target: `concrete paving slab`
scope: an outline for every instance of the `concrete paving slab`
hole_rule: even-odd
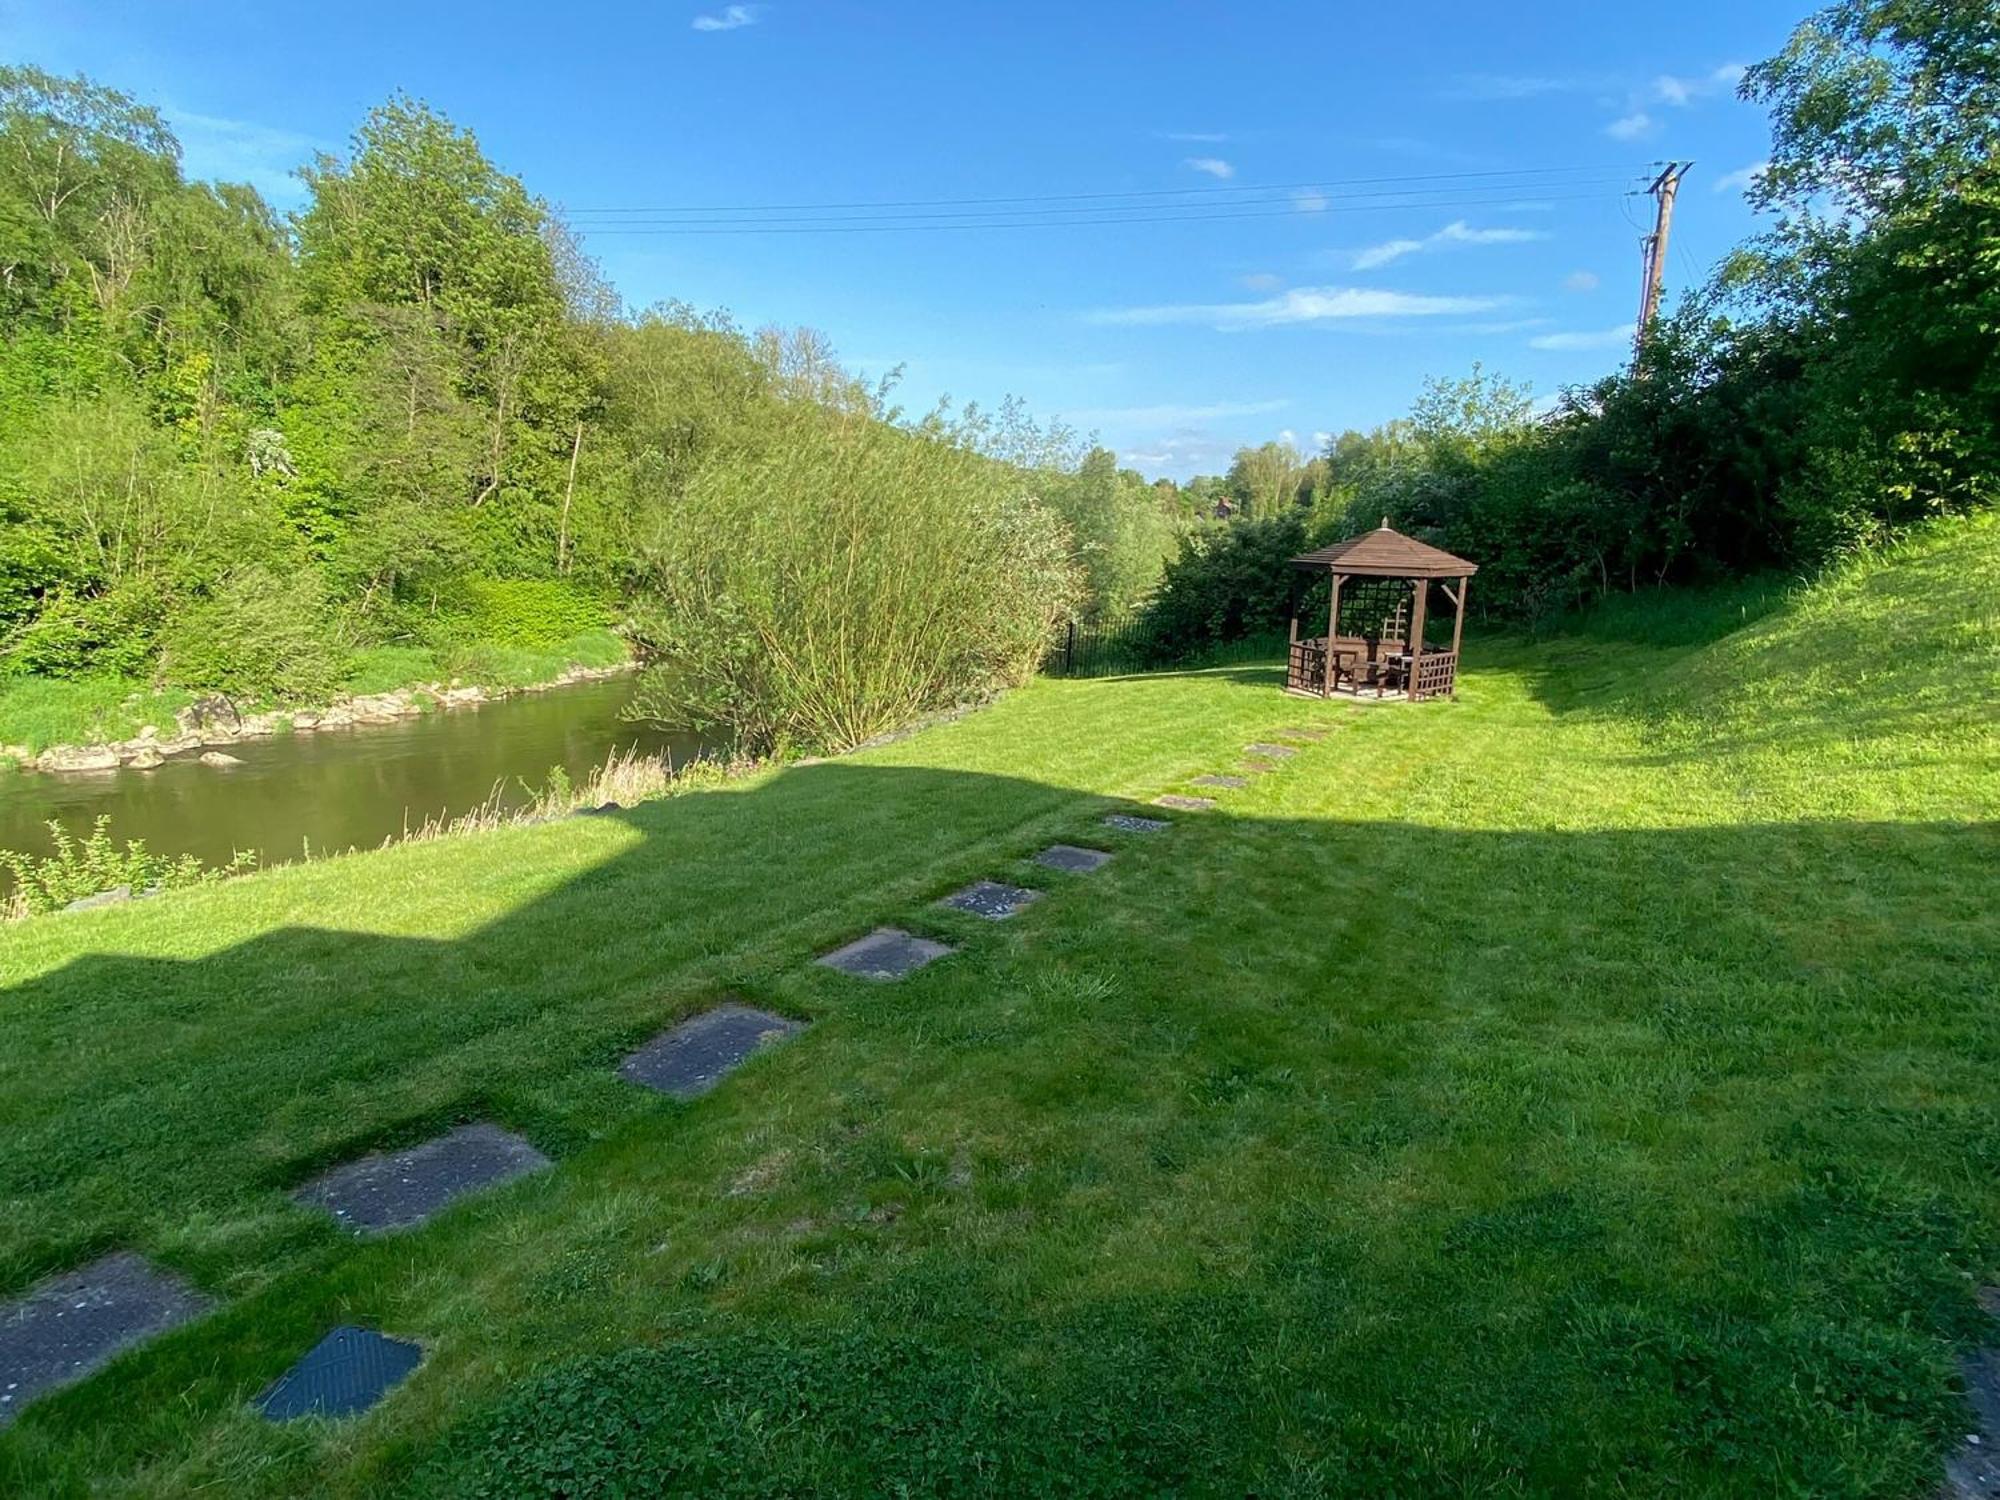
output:
[[[1065,844],[1055,844],[1035,855],[1035,862],[1050,868],[1073,873],[1088,873],[1099,869],[1113,857],[1110,852]]]
[[[856,976],[878,981],[898,980],[933,961],[955,951],[950,945],[915,936],[901,929],[884,926],[814,961]]]
[[[208,1309],[212,1302],[180,1276],[158,1267],[136,1253],[119,1252],[45,1281],[15,1300],[0,1305],[0,1427],[4,1427],[36,1396],[86,1378],[125,1350],[195,1318]]]
[[[1041,896],[1041,892],[1028,888],[981,880],[941,899],[937,904],[949,908],[966,911],[991,920],[1003,920],[1011,917]]]
[[[1130,814],[1109,814],[1101,820],[1105,825],[1128,832],[1151,833],[1164,831],[1173,827],[1170,820],[1151,818]]]
[[[411,1148],[373,1154],[333,1168],[293,1192],[294,1201],[330,1212],[339,1223],[362,1235],[420,1224],[460,1197],[551,1166],[550,1160],[526,1140],[493,1124],[481,1122],[460,1127],[447,1134]]]
[[[625,1058],[618,1071],[625,1079],[676,1098],[689,1099],[707,1092],[761,1048],[777,1043],[805,1029],[807,1024],[732,1001],[685,1020],[654,1038]]]

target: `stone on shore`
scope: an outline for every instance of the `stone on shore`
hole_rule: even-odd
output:
[[[67,912],[85,911],[122,903],[135,899],[130,884],[122,884],[103,891],[71,901],[63,909]]]
[[[117,750],[109,745],[82,746],[58,746],[43,752],[35,763],[40,770],[55,772],[79,772],[113,770],[121,763]]]

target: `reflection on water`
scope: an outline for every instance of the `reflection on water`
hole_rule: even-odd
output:
[[[256,850],[265,863],[377,844],[440,813],[458,815],[479,806],[498,789],[517,806],[558,765],[577,778],[628,747],[672,752],[677,763],[699,752],[698,740],[618,718],[632,690],[632,679],[617,678],[422,715],[393,723],[291,735],[224,747],[244,763],[231,769],[200,766],[192,755],[171,759],[156,770],[66,774],[0,773],[0,847],[46,852],[50,845],[45,823],[53,817],[75,834],[86,834],[96,816],[108,813],[116,840],[143,839],[154,852],[226,862],[235,850]]]

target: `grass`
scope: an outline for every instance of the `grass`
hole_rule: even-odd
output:
[[[1983,1326],[1974,1293],[2000,1273],[2000,909],[1994,901],[2000,525],[1960,525],[1763,612],[1668,629],[1602,622],[1536,643],[1477,638],[1457,703],[1361,710],[1283,698],[1272,665],[1036,684],[982,713],[843,761],[771,771],[620,814],[405,846],[9,930],[0,940],[0,1292],[114,1246],[137,1245],[228,1300],[221,1311],[31,1409],[0,1441],[0,1490],[10,1494],[525,1496],[630,1493],[1927,1494],[1963,1424],[1954,1359]],[[356,1245],[284,1196],[323,1164],[479,1116],[523,1130],[561,1165],[386,1241]],[[696,1103],[666,1104],[618,1082],[609,1067],[632,1043],[728,992],[814,1023]],[[380,1409],[351,1424],[263,1425],[245,1402],[337,1320],[421,1339],[426,1365]],[[1234,765],[1244,743],[1301,725],[1331,731],[1243,791],[1155,836],[1114,834],[1100,814]],[[893,987],[848,980],[807,960],[882,921],[947,939],[961,950]],[[979,876],[1043,887],[1047,898],[995,925],[929,903]],[[1064,877],[1029,858],[1056,839],[1116,849],[1101,873]]]
[[[30,677],[0,677],[0,745],[24,745],[33,753],[58,745],[85,745],[130,739],[149,724],[167,734],[175,729],[175,714],[197,695],[178,688],[157,688],[135,679],[113,677],[65,680]],[[573,666],[604,668],[628,659],[624,643],[610,630],[599,628],[543,648],[479,643],[442,651],[413,646],[377,646],[357,651],[343,687],[351,695],[377,694],[453,676],[490,688],[515,689],[551,681]]]
[[[169,733],[175,728],[175,712],[193,701],[194,694],[174,689],[154,690],[135,680],[113,677],[64,680],[33,677],[0,677],[0,745],[24,745],[35,754],[54,745],[102,743],[132,738],[148,725]]]

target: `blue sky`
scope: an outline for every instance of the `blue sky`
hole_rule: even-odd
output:
[[[340,150],[364,111],[400,87],[475,129],[492,157],[587,227],[587,245],[629,304],[672,298],[730,310],[743,324],[810,324],[830,334],[847,363],[873,375],[901,363],[904,405],[1024,398],[1031,410],[1090,430],[1149,475],[1220,471],[1238,444],[1372,425],[1405,412],[1426,374],[1462,374],[1476,359],[1547,394],[1620,363],[1636,303],[1645,164],[1670,157],[1696,160],[1677,213],[1668,287],[1688,285],[1755,224],[1740,188],[1769,148],[1764,117],[1732,96],[1736,69],[1777,49],[1806,1],[1690,0],[1669,17],[1600,1],[1547,4],[929,4],[827,0],[764,4],[306,4],[0,0],[0,56],[111,82],[165,108],[183,139],[190,174],[250,180],[285,208],[300,201],[289,169],[316,149]]]

